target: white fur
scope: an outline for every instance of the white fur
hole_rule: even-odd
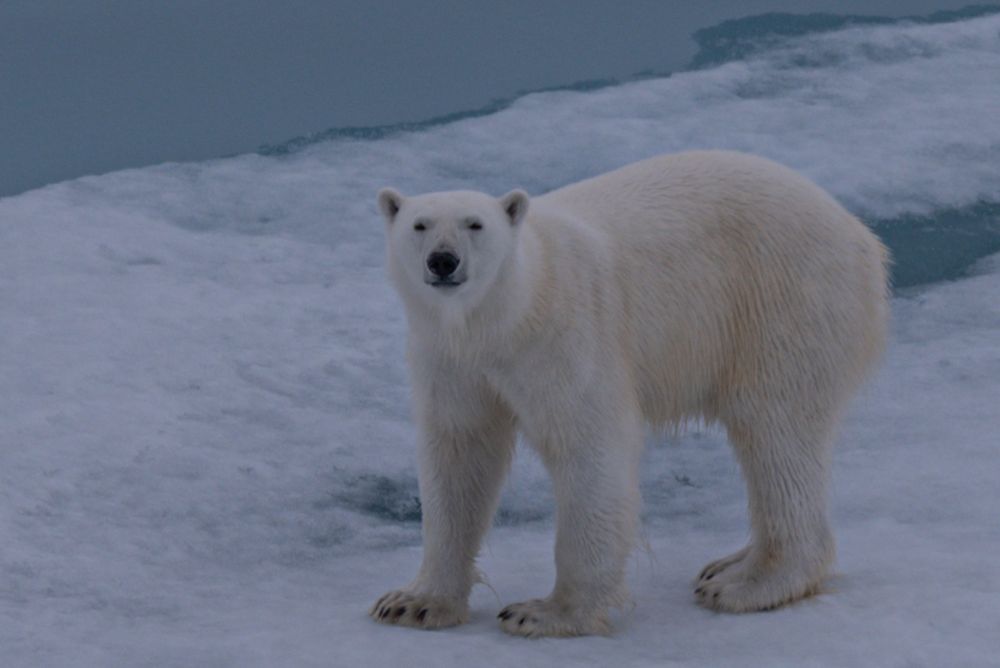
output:
[[[668,427],[692,418],[721,422],[727,429],[747,482],[752,533],[748,547],[705,568],[696,584],[696,599],[710,608],[731,611],[761,610],[816,592],[835,555],[825,506],[832,432],[840,411],[881,352],[887,324],[886,251],[868,230],[817,186],[778,164],[737,153],[710,151],[656,157],[530,200],[518,190],[499,199],[475,192],[436,193],[407,198],[387,188],[378,197],[388,227],[388,268],[410,321],[409,354],[420,431],[420,489],[423,506],[424,560],[416,579],[407,588],[385,595],[370,611],[379,620],[430,629],[465,622],[479,544],[490,523],[519,429],[539,453],[553,477],[557,503],[556,584],[548,598],[508,606],[500,614],[503,630],[522,635],[572,635],[609,632],[608,609],[627,599],[623,584],[626,559],[635,541],[639,504],[638,470],[645,423]],[[434,287],[426,282],[425,260],[430,252],[445,247],[461,258],[459,287]]]

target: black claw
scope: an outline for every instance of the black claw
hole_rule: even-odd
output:
[[[389,608],[387,607],[383,607],[379,612],[379,619],[385,619],[389,612]]]
[[[715,573],[712,573],[704,577],[705,581],[710,580],[714,577]]]
[[[518,626],[522,626],[526,620],[526,619],[527,618],[522,616],[519,621],[518,624]]]
[[[498,618],[499,618],[505,621],[514,615],[513,614],[513,613],[507,610],[504,610],[499,613]]]
[[[397,619],[402,616],[405,612],[407,607],[403,606],[401,607],[396,609],[394,613],[393,614],[393,619]]]
[[[704,593],[704,588],[700,587],[696,589],[695,592],[696,595],[700,595]]]
[[[427,608],[423,608],[418,611],[418,612],[416,616],[417,620],[421,622],[423,622],[425,618],[428,611],[428,609]]]

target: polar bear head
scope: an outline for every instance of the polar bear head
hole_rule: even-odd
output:
[[[527,210],[529,198],[522,190],[514,190],[499,198],[478,192],[466,191],[441,192],[408,197],[391,188],[384,188],[378,194],[377,201],[387,225],[389,275],[404,299],[413,298],[429,306],[447,304],[447,308],[469,309],[479,305],[498,280],[515,249],[518,232]]]

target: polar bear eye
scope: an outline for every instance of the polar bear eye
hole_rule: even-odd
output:
[[[422,222],[418,222],[414,224],[413,228],[416,232],[417,231],[421,232],[426,230],[426,225]]]
[[[479,220],[475,219],[467,219],[467,225],[468,229],[473,230],[479,230],[483,229],[483,225]]]

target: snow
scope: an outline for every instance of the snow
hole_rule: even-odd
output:
[[[246,156],[197,164],[172,164],[63,183],[0,201],[0,544],[0,666],[323,666],[398,665],[404,661],[464,665],[998,665],[1000,498],[996,433],[1000,432],[1000,255],[984,260],[968,278],[905,292],[894,300],[893,337],[883,367],[862,393],[844,423],[835,460],[833,512],[839,547],[838,573],[821,596],[767,614],[719,615],[693,605],[690,581],[704,563],[739,547],[746,538],[745,502],[736,466],[719,431],[702,427],[649,448],[643,484],[645,540],[629,566],[634,604],[619,614],[613,638],[528,641],[503,636],[492,619],[503,604],[547,593],[553,578],[550,491],[538,462],[522,448],[481,562],[492,586],[474,590],[470,625],[430,634],[376,625],[364,613],[381,592],[407,582],[419,562],[419,533],[401,311],[384,278],[381,224],[372,204],[375,189],[389,182],[409,192],[464,185],[497,192],[521,184],[534,193],[660,151],[699,146],[738,148],[768,155],[805,171],[860,213],[889,216],[1000,199],[999,17],[950,24],[855,29],[797,39],[745,62],[597,91],[532,94],[501,113],[369,142],[349,140],[325,143],[284,158]]]

